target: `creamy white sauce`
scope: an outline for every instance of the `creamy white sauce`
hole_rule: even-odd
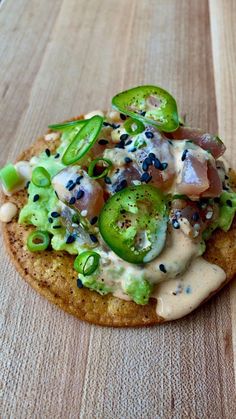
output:
[[[135,278],[141,275],[151,283],[156,284],[162,281],[165,281],[175,277],[186,270],[191,260],[201,254],[201,246],[199,241],[194,241],[183,233],[180,229],[176,230],[171,228],[167,235],[166,246],[159,256],[149,263],[147,263],[143,266],[131,264],[118,257],[115,253],[111,251],[108,253],[101,253],[101,258],[108,258],[110,262],[109,266],[104,266],[100,275],[104,280],[105,283],[110,286],[114,284],[114,282],[111,277],[115,274],[116,278],[115,283],[122,283],[124,276],[129,275]],[[162,263],[165,267],[166,273],[162,272],[159,267]]]
[[[199,256],[197,259],[193,260],[189,268],[184,274],[177,278],[163,282],[156,286],[155,290],[152,295],[152,297],[157,299],[156,311],[158,316],[160,316],[166,320],[174,320],[182,317],[188,314],[200,305],[210,294],[218,289],[222,285],[226,278],[225,272],[218,266],[210,263]]]
[[[11,221],[15,216],[16,215],[18,210],[17,206],[13,203],[9,202],[5,203],[0,207],[0,220],[1,222],[5,222],[7,223]]]

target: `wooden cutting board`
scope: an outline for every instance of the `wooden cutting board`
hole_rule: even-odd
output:
[[[227,157],[236,168],[236,143],[234,136],[236,129],[236,2],[232,0],[104,0],[5,0],[0,10],[0,148],[0,164],[13,159],[40,134],[44,132],[48,123],[63,120],[90,110],[107,108],[114,93],[138,84],[156,84],[168,89],[177,98],[182,115],[186,114],[188,123],[220,134],[228,146]],[[0,368],[2,397],[0,416],[4,418],[110,418],[236,418],[236,412],[234,376],[236,347],[236,282],[227,287],[208,303],[185,319],[161,326],[145,329],[111,329],[91,326],[65,314],[40,297],[19,278],[1,244],[1,364]]]

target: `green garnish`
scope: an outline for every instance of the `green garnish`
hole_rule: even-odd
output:
[[[77,134],[68,147],[65,151],[62,157],[62,163],[66,165],[73,164],[82,158],[90,149],[93,146],[97,139],[103,124],[103,119],[100,115],[96,115],[88,120],[87,120],[85,124]]]
[[[32,173],[32,179],[31,179],[35,186],[42,187],[46,187],[50,185],[51,184],[50,175],[44,167],[41,167],[39,166],[35,168]]]
[[[100,256],[98,253],[91,251],[85,251],[77,256],[74,262],[74,267],[77,272],[85,276],[91,275],[97,268],[99,264]]]
[[[99,226],[100,232],[104,240],[113,251],[121,258],[131,263],[144,263],[149,262],[155,258],[162,250],[164,246],[166,238],[167,220],[167,210],[164,196],[160,190],[150,185],[141,185],[133,187],[128,187],[110,197],[104,206],[99,217]]]
[[[104,158],[95,158],[90,164],[88,168],[88,174],[91,178],[96,179],[100,179],[108,175],[109,170],[112,166],[112,162],[108,159]],[[103,166],[104,170],[100,174],[96,175],[94,172],[96,169],[96,165],[97,165],[100,163],[100,161]]]
[[[55,124],[47,126],[52,130],[59,131],[65,131],[69,128],[74,128],[79,126],[83,127],[82,126],[86,124],[87,120],[80,119],[80,120],[71,121],[63,123]]]
[[[42,251],[46,250],[49,245],[50,241],[49,233],[47,231],[43,231],[37,230],[38,231],[31,232],[28,237],[27,240],[27,246],[29,251],[34,252],[38,251]]]
[[[12,190],[19,184],[21,180],[20,176],[15,168],[12,164],[8,164],[0,170],[0,179],[3,185],[7,191],[11,191]]]
[[[128,134],[131,136],[134,136],[141,133],[145,130],[145,125],[140,121],[136,119],[130,118],[124,122],[123,126]]]
[[[159,87],[147,85],[149,86],[140,86],[120,93],[113,97],[112,102],[113,107],[122,113],[130,116],[143,122],[157,126],[161,130],[168,132],[175,131],[179,125],[179,120],[176,101],[167,91]]]

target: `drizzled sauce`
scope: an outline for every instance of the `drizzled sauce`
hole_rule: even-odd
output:
[[[182,275],[177,278],[162,282],[156,286],[155,290],[152,295],[152,297],[157,299],[157,304],[156,309],[157,315],[162,317],[166,320],[174,320],[182,317],[188,314],[200,305],[210,294],[218,289],[222,285],[226,278],[225,272],[217,265],[209,263],[201,257],[197,257],[191,264],[187,271]]]

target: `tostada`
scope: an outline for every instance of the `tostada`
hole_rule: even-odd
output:
[[[157,86],[139,86],[118,94],[112,100],[113,110],[108,112],[95,111],[63,123],[50,125],[48,133],[20,155],[15,164],[10,163],[1,169],[0,176],[3,191],[0,212],[6,246],[18,271],[38,292],[61,308],[83,320],[102,325],[115,326],[137,326],[154,324],[183,317],[195,309],[236,275],[236,225],[234,218],[236,209],[235,174],[228,166],[222,157],[226,147],[218,136],[186,126],[179,116],[175,99],[166,91]]]

